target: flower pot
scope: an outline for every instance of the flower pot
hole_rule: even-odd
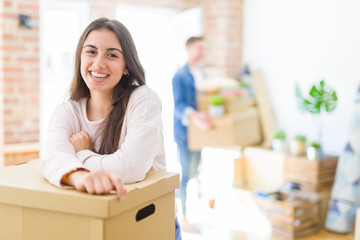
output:
[[[214,117],[223,116],[225,112],[225,109],[223,105],[212,105],[208,108],[208,112],[210,116]]]
[[[273,151],[278,152],[286,153],[287,151],[287,145],[285,140],[277,139],[273,139],[272,141],[272,145]]]
[[[213,209],[215,208],[215,199],[209,199],[208,202],[210,208]]]
[[[289,149],[291,154],[299,156],[307,154],[306,153],[306,143],[301,141],[297,141],[293,140],[294,141],[291,141],[289,145]]]
[[[323,155],[322,150],[321,148],[317,148],[310,146],[307,149],[307,158],[311,161],[318,161]]]

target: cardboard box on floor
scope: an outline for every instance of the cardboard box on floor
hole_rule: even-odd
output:
[[[228,114],[220,117],[212,118],[213,128],[209,130],[205,131],[198,128],[191,122],[188,128],[188,134],[189,148],[192,150],[200,150],[203,146],[220,147],[225,147],[240,146],[242,147],[255,144],[260,143],[262,139],[261,134],[259,120],[258,116],[258,112],[256,108],[247,108],[249,109],[241,113],[233,114]]]
[[[241,158],[234,159],[234,179],[233,186],[244,189],[250,191],[255,191],[260,189],[267,192],[272,192],[276,191],[280,188],[284,181],[284,168],[285,154],[277,152],[272,151],[271,149],[267,149],[258,147],[246,147],[242,152]]]
[[[175,214],[174,191],[179,185],[179,175],[170,173],[150,171],[143,182],[125,185],[128,193],[123,201],[119,201],[115,194],[96,196],[74,190],[65,190],[52,186],[41,177],[38,168],[39,161],[33,161],[27,164],[8,167],[0,169],[0,239],[17,240],[84,240],[153,239],[174,239],[175,233]]]
[[[231,96],[224,96],[224,104],[225,112],[226,114],[242,112],[249,108],[251,104],[251,101],[249,100],[247,95],[233,95]],[[204,112],[208,112],[208,108],[210,107],[211,103],[212,94],[198,94],[197,97],[197,107],[199,111]]]

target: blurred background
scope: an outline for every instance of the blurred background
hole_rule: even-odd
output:
[[[270,239],[272,230],[270,222],[251,199],[253,192],[260,189],[268,192],[277,190],[285,182],[296,182],[285,175],[283,170],[289,151],[271,149],[274,131],[285,133],[288,142],[298,135],[305,136],[309,141],[316,140],[321,143],[322,152],[326,155],[340,156],[349,138],[349,125],[354,107],[354,101],[360,78],[360,2],[349,0],[338,1],[330,0],[166,0],[1,0],[0,31],[0,141],[0,162],[2,166],[17,164],[42,156],[42,150],[47,137],[47,128],[50,117],[56,106],[66,100],[73,73],[74,53],[79,36],[89,22],[101,16],[118,20],[127,26],[133,37],[146,74],[147,84],[159,94],[163,105],[163,119],[168,171],[181,172],[177,157],[176,145],[173,139],[173,101],[171,80],[174,74],[188,60],[184,42],[191,36],[204,36],[205,56],[203,64],[207,77],[214,79],[221,89],[221,79],[230,78],[239,83],[247,81],[241,88],[255,93],[255,97],[247,95],[250,107],[259,109],[260,140],[247,144],[203,144],[199,178],[189,184],[189,220],[202,231],[195,233],[183,233],[183,239]],[[337,104],[334,112],[321,114],[321,122],[317,123],[312,114],[301,112],[295,90],[297,83],[304,94],[323,79],[337,93]],[[313,191],[327,196],[324,201],[328,203],[335,172],[334,168],[331,183],[327,188]],[[322,230],[319,237],[312,239],[327,239],[329,233]],[[338,239],[347,239],[351,235],[341,235]],[[322,135],[321,139],[317,139],[320,127]],[[196,181],[202,182],[200,188]],[[216,201],[212,207],[210,201]]]

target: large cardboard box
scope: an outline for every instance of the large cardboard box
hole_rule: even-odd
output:
[[[250,191],[255,191],[260,189],[267,192],[272,192],[276,191],[281,187],[284,182],[284,166],[285,154],[273,151],[271,149],[267,149],[259,147],[246,147],[242,152],[242,156],[234,160],[234,177],[233,186],[244,189]]]
[[[175,233],[175,214],[174,189],[178,188],[179,182],[178,174],[150,171],[144,181],[126,186],[128,193],[123,201],[119,201],[115,193],[110,195],[96,196],[74,190],[66,190],[57,188],[51,185],[40,176],[38,168],[38,161],[34,161],[27,164],[2,168],[0,170],[0,239],[11,240],[107,240],[174,239]]]
[[[258,115],[258,112],[256,108],[249,108],[249,109],[241,113],[224,115],[220,117],[212,118],[213,128],[209,130],[202,130],[196,127],[194,124],[190,123],[188,129],[188,134],[189,148],[192,150],[201,150],[204,146],[219,147],[225,147],[240,146],[242,147],[259,143],[262,141],[261,134]]]
[[[230,96],[223,96],[224,100],[224,106],[226,115],[227,114],[237,113],[242,112],[246,110],[250,107],[251,103],[247,95],[234,95]],[[211,103],[212,94],[198,94],[197,97],[197,107],[199,111],[204,112],[208,112],[208,108],[210,107]]]

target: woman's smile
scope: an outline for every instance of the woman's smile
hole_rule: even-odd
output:
[[[90,76],[93,81],[98,82],[104,82],[110,75],[111,74],[107,74],[99,72],[92,70],[90,70],[89,73]]]

